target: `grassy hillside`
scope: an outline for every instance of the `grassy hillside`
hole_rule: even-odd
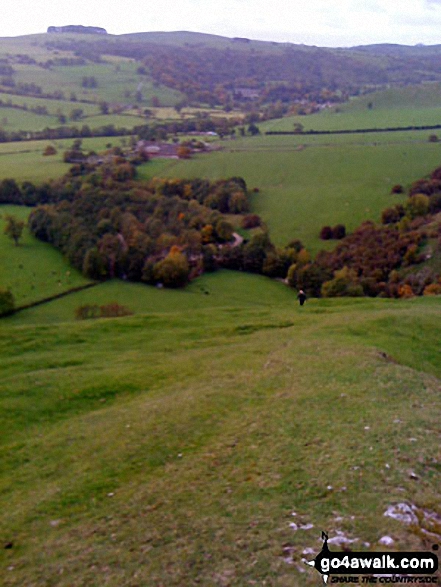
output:
[[[275,130],[293,131],[295,123],[303,124],[305,130],[347,130],[373,128],[381,128],[435,125],[441,124],[441,84],[433,83],[384,90],[355,98],[346,103],[335,106],[313,115],[288,117],[278,120],[273,120],[263,123],[260,127],[262,131]]]
[[[172,106],[183,97],[180,93],[160,85],[153,86],[151,78],[147,75],[139,76],[136,71],[138,65],[131,60],[123,57],[110,56],[96,61],[95,55],[91,60],[86,56],[85,63],[69,65],[62,64],[60,60],[78,57],[75,53],[87,52],[88,45],[92,45],[96,37],[92,35],[62,35],[63,42],[68,42],[73,44],[65,49],[56,45],[61,35],[38,34],[21,37],[0,39],[0,57],[13,65],[15,86],[11,88],[1,82],[2,89],[14,94],[21,84],[34,84],[39,85],[43,94],[51,94],[61,91],[68,105],[73,92],[78,100],[97,102],[102,101],[129,103],[135,100],[135,95],[138,90],[142,90],[142,99],[145,105],[149,104],[153,96],[157,97],[163,105]],[[94,88],[83,87],[83,77],[95,77],[97,84]],[[27,62],[19,57],[25,55],[31,57],[35,62]]]
[[[262,276],[224,270],[211,274],[207,274],[193,282],[182,291],[172,290],[164,290],[138,283],[126,283],[116,280],[105,282],[89,290],[80,291],[55,301],[30,309],[7,318],[4,322],[16,325],[33,323],[40,324],[66,322],[73,321],[76,307],[86,304],[95,304],[102,305],[116,302],[127,307],[135,314],[144,314],[148,312],[176,312],[195,311],[199,309],[211,309],[215,311],[219,308],[234,306],[247,307],[267,307],[280,304],[288,306],[297,304],[295,292],[286,286]]]
[[[6,587],[152,586],[283,587],[318,585],[319,576],[302,562],[320,551],[322,530],[355,550],[386,550],[378,541],[386,534],[394,539],[392,550],[423,550],[441,542],[439,421],[441,377],[439,323],[441,299],[424,297],[404,301],[377,299],[309,299],[301,309],[294,291],[279,282],[240,272],[220,271],[195,280],[183,291],[165,290],[128,282],[110,281],[4,318],[0,324],[0,515],[0,583]],[[252,207],[268,224],[272,240],[280,245],[299,237],[313,253],[323,246],[317,235],[322,225],[344,223],[350,230],[366,218],[378,219],[380,211],[405,197],[389,195],[392,184],[407,185],[440,164],[440,145],[428,142],[428,132],[395,133],[323,137],[256,137],[220,142],[224,150],[185,161],[152,161],[141,167],[142,177],[244,177],[249,188],[260,188],[252,196]],[[18,248],[4,234],[0,217],[0,287],[10,287],[20,305],[87,283],[53,248],[26,235]],[[318,116],[264,123],[260,130],[301,122],[314,128],[346,128],[437,119],[441,103],[436,95],[405,88],[363,98]],[[97,63],[57,70],[16,64],[17,75],[53,91],[61,78],[67,91],[79,91],[84,74],[97,77],[98,89],[83,89],[88,99],[119,100],[126,86],[131,93],[138,75],[135,65],[121,55]],[[73,140],[55,141],[56,156],[42,157],[48,141],[0,144],[0,178],[41,181],[61,176],[70,167],[61,160]],[[50,57],[70,57],[72,52],[45,46],[46,34],[0,43],[0,55],[31,52],[41,65]],[[116,303],[127,306],[135,315],[126,318],[77,321],[73,318],[78,305]],[[230,40],[179,33],[166,38],[175,48],[199,42],[223,50]],[[32,98],[30,108],[48,103],[48,116],[26,113],[26,125],[58,115],[58,109],[75,103]],[[384,515],[387,509],[398,502],[413,506],[417,520],[409,526]],[[101,151],[107,144],[122,145],[125,138],[84,139],[83,149]],[[240,43],[238,51],[260,50],[277,56],[286,47]],[[96,105],[84,105],[85,123],[100,124]],[[162,34],[129,38],[135,48],[142,42],[162,43]],[[20,110],[8,111],[6,127],[20,124]],[[4,206],[0,211],[26,218],[28,209]],[[164,104],[172,105],[178,96],[164,89]],[[159,92],[145,76],[145,92]],[[361,51],[358,58],[369,63],[370,53]]]
[[[277,244],[285,244],[294,238],[299,238],[313,253],[324,246],[318,237],[321,226],[342,223],[351,231],[365,219],[379,220],[381,211],[385,208],[402,200],[404,196],[390,196],[391,187],[398,182],[405,185],[428,173],[440,163],[441,153],[439,145],[427,142],[427,132],[423,142],[414,142],[415,135],[406,134],[399,138],[397,133],[391,133],[387,135],[390,143],[383,136],[376,142],[377,135],[358,137],[319,138],[299,137],[256,137],[243,142],[225,143],[225,150],[209,155],[198,156],[189,161],[165,163],[161,174],[171,177],[206,177],[212,179],[242,175],[250,188],[258,187],[260,192],[252,196],[252,207],[268,224],[272,238]],[[150,167],[148,163],[144,168],[147,174]]]
[[[26,220],[30,209],[16,206],[0,206],[0,287],[9,288],[13,294],[17,305],[27,304],[85,284],[89,282],[77,271],[70,267],[59,252],[51,246],[36,239],[30,235],[26,228],[18,247],[4,234],[5,218],[7,214]]]
[[[319,550],[323,528],[333,537],[340,531],[357,549],[372,551],[381,548],[377,541],[386,534],[394,538],[397,550],[421,550],[440,540],[441,526],[424,518],[423,512],[438,512],[440,475],[436,442],[439,437],[439,338],[436,325],[441,305],[438,299],[331,301],[309,300],[304,308],[271,291],[261,300],[265,287],[249,288],[249,300],[243,296],[244,283],[228,280],[230,274],[217,274],[203,287],[243,292],[235,301],[231,293],[227,307],[208,306],[216,295],[205,295],[207,305],[191,309],[169,297],[169,309],[146,307],[144,313],[130,318],[50,325],[27,322],[3,321],[0,334],[2,442],[0,532],[11,548],[0,550],[4,586],[58,585],[228,585],[264,584],[274,586],[315,585],[320,578],[301,561]],[[412,527],[383,516],[387,508],[398,501],[416,505],[421,521]],[[312,524],[296,531],[290,524]]]

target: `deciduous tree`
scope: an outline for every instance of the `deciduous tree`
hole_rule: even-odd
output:
[[[17,247],[22,236],[25,223],[17,218],[11,215],[6,215],[6,225],[4,229],[4,234],[8,236],[13,241]]]

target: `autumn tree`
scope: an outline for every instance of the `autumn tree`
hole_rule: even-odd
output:
[[[343,296],[352,297],[359,297],[363,295],[363,289],[359,282],[355,271],[345,266],[341,270],[335,271],[333,279],[328,281],[324,282],[321,288],[321,295],[324,297],[339,297]]]
[[[185,255],[178,250],[172,248],[169,254],[155,265],[153,271],[155,280],[167,287],[174,288],[183,287],[188,281],[190,272],[188,262]]]
[[[405,210],[407,215],[411,220],[419,216],[423,216],[427,214],[429,209],[429,204],[430,200],[428,196],[424,194],[415,194],[410,197],[404,205]]]
[[[51,156],[56,154],[57,152],[57,150],[51,145],[49,145],[44,149],[43,154],[45,156]]]
[[[181,159],[187,159],[191,158],[191,153],[192,153],[191,149],[187,146],[186,145],[182,145],[178,147],[177,152],[177,156]]]
[[[6,215],[6,225],[4,229],[4,234],[8,236],[12,240],[13,240],[16,246],[18,246],[20,238],[21,239],[25,223],[17,218],[11,215]]]

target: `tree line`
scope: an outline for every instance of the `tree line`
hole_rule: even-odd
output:
[[[136,180],[136,167],[120,153],[100,165],[82,164],[73,166],[63,178],[36,186],[27,181],[19,186],[12,178],[0,182],[0,203],[36,205],[29,218],[29,228],[36,237],[57,247],[73,265],[90,278],[101,280],[115,277],[178,288],[200,274],[222,268],[252,272],[286,280],[290,286],[306,291],[309,295],[331,297],[339,296],[408,297],[415,295],[441,294],[441,278],[437,263],[429,262],[441,256],[441,168],[435,169],[430,177],[413,182],[404,201],[383,211],[381,225],[368,220],[342,239],[332,251],[320,251],[314,260],[299,240],[290,241],[285,247],[277,247],[272,243],[265,226],[257,215],[249,213],[248,189],[244,180],[238,177],[211,182],[204,179],[157,179],[145,182]],[[256,228],[244,241],[234,236],[234,229],[226,215],[238,216],[235,224]],[[13,222],[8,222],[10,237],[15,236]],[[400,186],[393,186],[392,192],[402,191]]]

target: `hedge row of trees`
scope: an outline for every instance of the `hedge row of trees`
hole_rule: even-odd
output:
[[[237,120],[222,118],[214,120],[202,118],[198,120],[187,120],[164,123],[156,123],[148,125],[140,125],[133,128],[117,127],[111,123],[91,129],[87,124],[80,126],[68,126],[64,125],[53,128],[47,128],[37,131],[8,131],[0,128],[0,142],[17,142],[33,140],[53,140],[73,138],[106,137],[126,136],[130,135],[135,136],[142,140],[166,140],[177,133],[208,132],[216,132],[219,136],[234,135],[235,131],[234,127],[238,122]],[[82,115],[81,109],[74,109],[70,114],[71,119],[81,120]]]

